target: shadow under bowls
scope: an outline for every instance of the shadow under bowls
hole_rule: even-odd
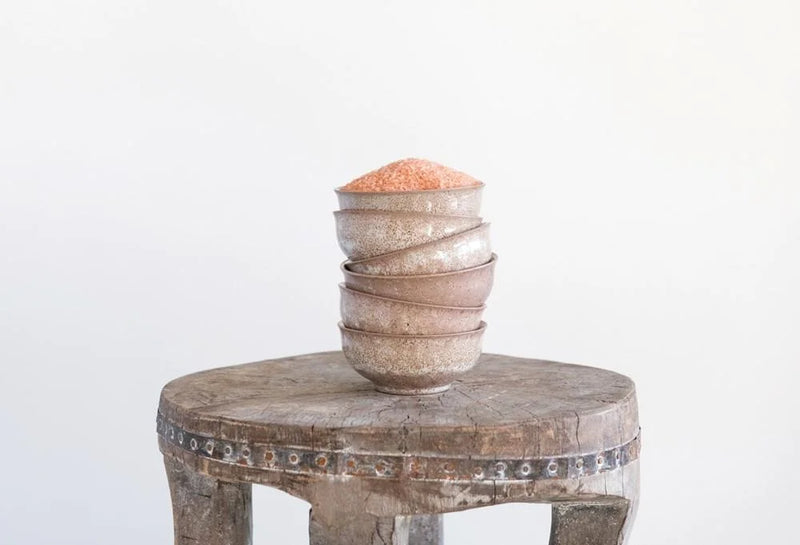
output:
[[[483,183],[477,185],[458,188],[411,191],[375,192],[362,192],[344,191],[341,187],[335,190],[341,209],[365,209],[416,212],[447,215],[478,216],[480,212]]]
[[[428,335],[449,334],[475,330],[479,328],[485,306],[469,307],[454,307],[414,303],[377,296],[349,289],[344,284],[340,284],[340,308],[342,320],[345,327],[368,332],[405,335]]]
[[[481,322],[480,327],[473,331],[444,335],[390,335],[353,330],[339,323],[342,339],[342,346],[345,357],[357,372],[374,383],[378,391],[394,394],[415,395],[439,393],[448,389],[453,381],[475,366],[480,356],[482,339],[486,324]]]
[[[489,232],[490,223],[484,223],[477,227],[448,237],[411,247],[365,259],[347,262],[345,266],[348,270],[358,273],[376,275],[408,275],[431,274],[455,271],[477,266],[488,262],[492,256]]]
[[[361,274],[348,270],[345,262],[341,266],[347,288],[383,297],[410,302],[444,306],[477,307],[483,305],[491,292],[497,255],[493,254],[488,262],[475,267],[451,272],[425,275],[397,276],[381,276]]]
[[[360,260],[423,244],[451,236],[478,227],[482,221],[481,217],[471,216],[451,216],[420,213],[376,210],[343,210],[334,212],[338,243],[345,255],[352,260]]]

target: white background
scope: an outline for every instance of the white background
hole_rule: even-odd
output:
[[[800,10],[795,2],[361,2],[58,1],[6,0],[0,4],[0,431],[0,543],[58,545],[170,543],[170,503],[154,433],[159,388],[169,379],[198,369],[337,347],[339,260],[333,225],[334,187],[394,159],[420,155],[458,168],[486,181],[484,216],[491,221],[499,261],[484,350],[597,365],[629,374],[638,384],[643,435],[642,502],[631,542],[636,545],[789,543],[796,534],[800,334],[800,37]],[[547,506],[511,505],[448,515],[448,544],[547,543]],[[255,494],[255,543],[306,543],[307,506],[277,491],[259,487]]]

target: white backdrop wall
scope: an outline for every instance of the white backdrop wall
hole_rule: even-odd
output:
[[[7,0],[0,5],[0,391],[1,463],[0,544],[169,543],[171,535],[170,505],[155,438],[155,412],[160,386],[175,376],[214,366],[337,348],[339,254],[333,229],[334,187],[391,160],[418,155],[460,168],[486,181],[484,216],[491,221],[499,261],[484,350],[598,365],[629,374],[638,384],[643,432],[642,503],[631,544],[788,543],[796,533],[798,429],[798,376],[800,309],[800,105],[800,11],[794,2],[446,2],[72,1]],[[446,530],[450,544],[546,543],[549,512],[544,506],[513,505],[449,515]],[[256,543],[305,543],[307,507],[298,500],[267,489],[256,490]]]

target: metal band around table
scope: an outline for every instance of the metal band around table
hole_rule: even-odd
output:
[[[388,455],[356,453],[347,451],[322,451],[305,448],[241,442],[220,439],[190,432],[171,423],[159,413],[157,417],[157,433],[165,442],[200,457],[266,471],[276,471],[310,475],[345,475],[362,477],[407,478],[416,480],[521,481],[580,478],[618,469],[638,458],[640,449],[640,434],[623,445],[597,452],[573,456],[512,459],[462,458],[397,454]]]

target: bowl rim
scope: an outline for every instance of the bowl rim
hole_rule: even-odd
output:
[[[391,258],[404,252],[408,252],[414,250],[422,249],[433,246],[457,237],[465,237],[479,231],[483,231],[487,232],[486,236],[488,237],[488,233],[491,222],[483,222],[475,227],[464,231],[441,238],[420,244],[371,257],[357,260],[348,260],[348,264],[361,264],[366,262]]]
[[[419,338],[427,339],[430,338],[442,338],[455,337],[479,334],[483,334],[487,328],[487,324],[485,321],[481,321],[479,326],[477,329],[454,333],[425,335],[417,334],[406,335],[402,334],[378,333],[371,332],[345,327],[342,321],[338,321],[338,326],[342,332],[353,333],[368,336],[406,339]]]
[[[484,311],[487,307],[485,303],[479,306],[463,306],[441,305],[437,305],[425,303],[420,303],[371,294],[347,287],[343,281],[338,284],[340,291],[345,291],[369,298],[376,299],[413,306],[430,308],[435,309],[468,311]]]
[[[467,268],[437,273],[432,273],[416,275],[376,275],[356,272],[346,268],[347,263],[353,263],[349,259],[344,261],[340,265],[340,269],[345,276],[351,276],[378,279],[419,279],[436,277],[440,277],[457,274],[462,274],[486,267],[492,267],[496,264],[498,257],[497,253],[492,253],[490,260],[482,264]]]
[[[333,215],[336,217],[349,215],[358,216],[378,215],[397,216],[414,216],[422,218],[460,219],[471,220],[480,220],[480,223],[484,223],[482,216],[468,215],[434,214],[423,212],[396,210],[390,210],[368,209],[354,208],[352,209],[342,209],[333,211]]]
[[[357,195],[361,194],[366,195],[398,195],[421,194],[443,193],[469,191],[479,191],[483,189],[485,185],[482,181],[478,181],[478,183],[473,185],[449,188],[418,190],[381,191],[347,191],[343,189],[345,186],[334,188],[335,193],[340,194],[353,195]]]

